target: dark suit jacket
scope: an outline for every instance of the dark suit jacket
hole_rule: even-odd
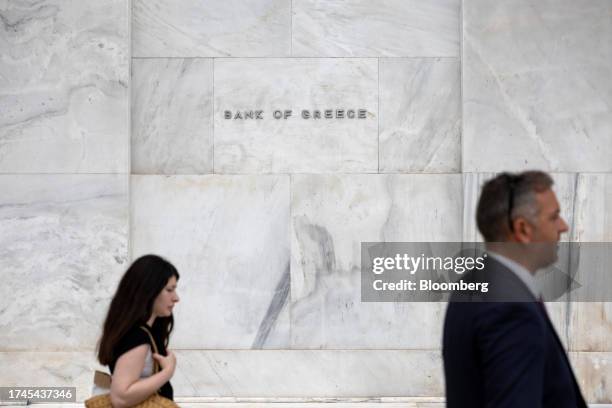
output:
[[[488,258],[482,271],[474,270],[462,277],[464,281],[489,282],[488,293],[453,294],[449,303],[444,326],[443,347],[447,408],[582,408],[586,406],[563,347],[542,304],[538,303],[527,287],[514,273],[492,258]]]

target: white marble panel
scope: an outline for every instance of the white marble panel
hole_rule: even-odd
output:
[[[204,176],[133,176],[131,192],[131,239],[133,260],[146,253],[156,253],[169,259],[178,269],[181,276],[178,289],[181,301],[175,310],[176,326],[171,345],[176,348],[272,348],[289,346],[288,300],[290,283],[289,266],[289,176]]]
[[[580,242],[612,242],[612,174],[581,174],[578,179],[578,183],[575,208],[575,225],[574,240]],[[570,346],[572,350],[581,351],[612,351],[612,302],[572,302],[570,306]],[[576,278],[580,282],[589,281],[584,286],[590,289],[596,288],[598,281],[605,285],[609,282],[610,262],[605,262],[602,266],[594,269],[584,270],[584,265],[580,270]],[[593,260],[581,258],[581,264],[586,265]],[[588,293],[582,297],[588,299]],[[600,254],[605,256],[610,254]]]
[[[128,1],[102,0],[94,2],[67,2],[60,0],[45,0],[34,2],[3,2],[1,9],[3,23],[0,29],[0,135],[0,173],[127,173],[129,158],[128,89],[129,61],[128,26]]]
[[[326,397],[358,397],[363,398],[405,396],[438,397],[444,393],[441,355],[436,351],[390,350],[256,350],[184,350],[177,352],[177,370],[181,371],[181,379],[176,376],[172,381],[176,397],[192,395],[203,397],[227,396],[238,397],[305,397],[309,398]]]
[[[348,2],[341,2],[330,0],[293,0],[292,56],[363,57],[390,56],[394,57],[459,56],[460,30],[460,0],[433,0],[425,2],[414,0],[385,0],[379,1],[355,0]]]
[[[186,0],[178,2],[170,2],[162,0],[134,0],[132,10],[133,17],[132,40],[134,57],[217,57],[224,56],[245,57],[290,56],[291,44],[291,0],[236,0],[216,1]]]
[[[461,175],[296,175],[292,176],[292,231],[291,272],[292,280],[291,337],[293,347],[310,348],[398,348],[437,349],[440,345],[442,324],[446,305],[442,303],[361,303],[360,242],[430,242],[461,241],[462,196]]]
[[[200,174],[212,172],[213,130],[212,116],[213,102],[213,66],[212,59],[180,59],[157,58],[153,59],[132,59],[132,174]]]
[[[182,402],[190,400],[205,401],[216,400],[211,406],[220,406],[220,401],[233,399],[243,407],[260,400],[276,405],[275,401],[318,402],[333,402],[334,398],[358,398],[362,401],[379,404],[387,399],[397,403],[404,402],[410,405],[391,405],[391,407],[425,408],[438,401],[443,392],[442,360],[439,352],[399,350],[356,351],[254,350],[176,350],[177,368],[171,382],[173,386],[175,399]],[[78,402],[90,397],[94,369],[106,370],[97,363],[94,351],[79,352],[0,352],[0,366],[4,367],[0,375],[0,383],[4,386],[76,386]],[[390,398],[398,396],[419,398]]]
[[[381,59],[379,68],[380,72],[380,138],[379,164],[381,172],[423,172],[430,173],[459,172],[461,148],[460,133],[461,122],[460,69],[459,61],[455,58],[445,59],[419,59]]]
[[[465,0],[463,11],[463,171],[483,172],[537,168],[561,172],[591,172],[612,171],[612,81],[608,71],[612,57],[612,3],[608,1],[572,0],[535,0],[509,1]]]
[[[0,383],[4,387],[26,387],[31,386],[48,387],[76,387],[76,401],[81,402],[90,397],[92,389],[94,373],[95,370],[104,370],[104,367],[100,366],[93,351],[84,351],[80,352],[0,352]],[[53,404],[45,404],[40,406],[48,408]],[[77,405],[75,404],[60,404],[64,405]]]
[[[376,172],[378,168],[378,108],[377,61],[373,59],[220,59],[215,61],[214,75],[215,89],[215,141],[214,158],[215,172],[228,173],[324,172]],[[234,118],[236,111],[263,110],[262,119],[225,119],[225,111],[231,111]],[[324,110],[344,109],[345,118],[324,119]],[[366,109],[365,118],[347,118],[348,110]],[[277,110],[292,110],[291,117],[275,119],[272,114]],[[302,110],[309,110],[311,117],[305,120],[301,115]],[[315,110],[319,110],[322,118],[318,119],[313,118]]]
[[[101,325],[111,297],[119,278],[127,266],[128,222],[128,180],[126,175],[1,175],[0,180],[0,265],[3,281],[0,290],[0,351],[17,350],[71,350],[94,347],[101,330]]]
[[[612,404],[612,385],[610,385],[609,380],[612,376],[612,353],[608,352],[571,352],[570,359],[583,395],[589,404]]]

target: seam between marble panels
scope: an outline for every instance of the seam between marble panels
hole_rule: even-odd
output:
[[[459,56],[417,56],[413,55],[407,56],[386,56],[378,54],[374,55],[362,55],[340,56],[319,55],[315,56],[289,56],[285,55],[269,56],[230,56],[208,55],[175,56],[146,56],[130,57],[133,59],[201,59],[209,58],[238,59],[310,59],[379,59],[381,58],[393,60],[406,59],[432,59],[436,60],[443,59],[456,60],[460,58]]]
[[[568,299],[566,303],[565,312],[565,328],[566,352],[572,351],[571,336],[571,330],[570,326],[571,322],[572,304],[571,297],[572,293],[571,290],[568,294]],[[574,236],[576,232],[577,215],[576,210],[576,204],[578,192],[579,185],[580,173],[575,173],[573,182],[574,184],[573,193],[571,215],[572,213],[571,228],[571,232]],[[569,254],[568,265],[572,266],[572,252],[570,249]],[[570,236],[570,241],[575,237]]]
[[[288,309],[289,321],[289,329],[288,348],[292,350],[293,340],[293,318],[292,311],[293,307],[292,290],[293,283],[291,279],[292,254],[293,228],[293,216],[292,212],[293,208],[293,198],[292,200],[293,192],[293,174],[288,174],[289,183],[288,196],[288,203],[289,207],[288,212],[289,217],[289,222],[287,234],[288,234],[289,262],[289,276],[290,281],[289,286],[288,301],[287,305]]]
[[[377,172],[380,173],[380,119],[382,110],[380,104],[380,91],[381,93],[380,84],[380,58],[377,58],[377,97],[377,111],[378,109],[377,116]]]
[[[211,116],[212,120],[211,119],[212,125],[212,144],[211,173],[214,174],[216,173],[215,168],[215,107],[216,109],[215,102],[215,59],[217,58],[212,58],[212,67],[211,65],[212,73],[212,112]]]
[[[464,101],[463,97],[464,93],[464,77],[463,60],[464,62],[463,53],[463,33],[464,29],[463,24],[464,19],[463,15],[464,9],[464,0],[462,0],[460,4],[459,19],[459,58],[460,80],[459,88],[460,92],[460,138],[459,143],[460,147],[459,158],[459,170],[462,174],[464,170],[463,165],[463,158],[464,154],[463,147],[464,123]]]
[[[128,93],[129,97],[128,110],[128,167],[127,190],[127,254],[126,254],[129,265],[133,259],[132,232],[132,173],[133,173],[131,156],[132,146],[132,115],[133,97],[132,93],[133,89],[132,84],[132,59],[133,53],[132,40],[133,0],[128,0],[128,58],[129,64],[128,71]]]

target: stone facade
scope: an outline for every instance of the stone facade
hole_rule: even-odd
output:
[[[74,385],[80,401],[88,396],[94,362],[94,347],[108,302],[122,272],[139,255],[152,252],[168,257],[181,272],[175,331],[171,343],[180,361],[173,381],[176,396],[226,404],[261,397],[260,403],[332,400],[411,407],[440,406],[444,391],[440,349],[444,305],[433,303],[360,303],[359,249],[362,241],[478,241],[474,209],[482,181],[499,171],[539,168],[553,173],[563,215],[571,226],[566,241],[612,242],[612,2],[585,0],[386,0],[382,1],[284,0],[213,1],[109,0],[70,2],[47,0],[38,3],[10,2],[0,6],[2,22],[0,82],[0,265],[5,283],[0,290],[0,385]],[[549,311],[567,348],[589,403],[611,403],[612,309],[607,303],[551,303]],[[403,401],[392,397],[419,397],[420,401]]]

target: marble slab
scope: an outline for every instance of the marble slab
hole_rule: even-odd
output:
[[[132,59],[132,113],[131,162],[133,174],[203,174],[212,172],[213,146],[213,125],[212,121],[213,97],[213,59],[197,59],[155,58],[153,59]]]
[[[346,172],[376,172],[378,168],[378,96],[377,61],[373,59],[217,59],[214,67],[215,97],[215,138],[214,161],[215,172],[222,173]],[[235,119],[237,114],[262,109],[261,119]],[[309,111],[309,119],[302,118],[302,110]],[[343,110],[343,118],[336,118],[336,110]],[[280,119],[274,119],[274,111],[283,113]],[[325,118],[325,110],[331,110],[332,118]],[[363,118],[359,118],[358,109],[364,109]],[[291,110],[291,116],[285,117],[285,110]],[[349,118],[349,110],[353,111],[353,118]],[[314,118],[317,110],[321,118]],[[231,111],[227,120],[226,111]]]
[[[570,0],[550,1],[526,0],[519,3],[510,1],[468,0],[463,5],[463,170],[470,172],[490,172],[531,168],[538,168],[559,172],[606,172],[612,170],[612,85],[609,73],[609,63],[612,59],[612,3],[606,1]]]
[[[134,0],[132,8],[132,44],[134,57],[247,57],[290,56],[291,46],[291,0],[229,0],[221,2],[212,2],[196,0],[187,0],[176,3],[159,0]]]
[[[415,0],[387,0],[374,2],[363,0],[355,0],[348,2],[340,2],[329,0],[293,0],[292,56],[361,57],[420,57],[459,56],[460,32],[460,0],[436,0],[424,2]]]
[[[94,371],[98,369],[103,370],[105,369],[97,363],[94,351],[83,351],[79,352],[0,352],[0,364],[3,368],[0,373],[0,383],[4,387],[76,387],[76,401],[81,402],[90,397],[93,383]],[[49,408],[53,404],[45,404],[41,407]],[[56,404],[62,406],[76,404]]]
[[[129,160],[129,107],[128,80],[129,72],[128,1],[103,0],[92,3],[46,0],[36,2],[5,2],[2,8],[3,25],[0,29],[0,132],[0,173],[127,173]]]
[[[440,349],[442,324],[446,307],[445,303],[389,303],[361,302],[360,242],[440,242],[461,240],[462,193],[460,175],[296,175],[292,176],[291,227],[291,343],[294,348],[355,349],[385,348]]]
[[[181,276],[177,287],[181,300],[175,309],[176,323],[172,341],[173,347],[187,349],[214,348],[218,349],[283,348],[289,345],[289,330],[288,303],[290,282],[289,265],[289,176],[209,176],[133,176],[131,188],[131,239],[132,259],[147,253],[155,253],[165,257],[175,265]]]
[[[576,216],[574,238],[577,242],[612,242],[612,174],[581,174],[578,178],[575,212]],[[573,302],[570,306],[570,346],[572,350],[581,351],[612,351],[612,302]],[[609,261],[601,265],[593,264],[594,268],[588,268],[591,259],[581,257],[581,268],[576,278],[580,282],[590,282],[584,286],[592,289],[598,286],[598,280],[603,285],[609,282]],[[583,294],[584,299],[588,299],[588,294]]]
[[[101,332],[101,326],[111,297],[119,278],[127,266],[128,224],[128,181],[126,175],[0,175],[0,266],[3,282],[0,291],[0,351],[21,350],[56,350],[69,351],[94,347]]]
[[[190,397],[209,397],[202,400],[218,397],[215,407],[223,399],[229,400],[234,397],[243,402],[255,402],[259,399],[270,402],[294,399],[298,402],[310,401],[315,403],[317,398],[323,398],[328,402],[334,398],[349,398],[356,397],[366,402],[380,397],[417,396],[420,404],[435,402],[443,392],[442,361],[438,352],[399,350],[356,351],[254,350],[176,350],[177,368],[171,381],[176,399],[182,402]],[[96,361],[93,351],[40,353],[32,352],[0,352],[0,365],[4,368],[0,374],[0,382],[5,386],[45,385],[50,386],[77,386],[77,401],[82,401],[90,396],[94,370],[103,369]],[[429,407],[429,405],[407,405],[411,408]]]
[[[454,58],[439,58],[393,59],[385,58],[380,60],[380,83],[379,88],[380,96],[379,163],[381,172],[406,172],[443,173],[459,172],[461,168],[461,144],[460,135],[461,129],[460,62]]]
[[[612,404],[612,387],[609,383],[608,379],[612,377],[612,353],[606,352],[571,352],[570,359],[583,395],[589,404]]]
[[[177,369],[172,380],[176,398],[184,406],[225,406],[248,407],[281,406],[318,407],[317,403],[338,401],[338,406],[356,406],[368,407],[374,404],[396,408],[438,408],[444,391],[441,356],[436,352],[401,350],[357,350],[351,351],[299,350],[224,351],[220,350],[182,351],[177,353]],[[78,402],[90,397],[93,371],[100,368],[92,351],[79,352],[0,352],[0,365],[5,368],[0,375],[0,382],[5,386],[43,385],[52,386],[76,386]],[[572,352],[570,358],[582,391],[592,407],[609,408],[611,403],[609,386],[605,380],[611,376],[612,359],[610,353],[580,353]],[[73,407],[77,404],[49,404],[49,407]],[[234,404],[220,401],[234,399]]]
[[[323,397],[384,397],[405,396],[438,397],[443,394],[442,360],[438,351],[387,350],[225,350],[177,350],[177,367],[184,379],[173,378],[173,386],[177,397],[193,395],[201,397],[229,396],[234,397],[273,397],[277,398],[294,397],[312,398]]]

